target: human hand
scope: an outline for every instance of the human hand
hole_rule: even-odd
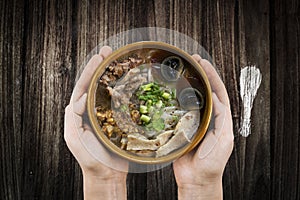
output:
[[[215,127],[208,132],[197,150],[192,151],[175,161],[173,167],[178,187],[178,197],[184,199],[222,199],[222,177],[224,169],[233,149],[234,139],[232,124],[232,119],[229,100],[226,88],[212,65],[207,60],[203,59],[198,55],[193,55],[194,59],[202,66],[207,75],[211,85],[213,93],[212,97],[213,99],[213,112],[215,119]]]
[[[100,49],[99,55],[94,55],[87,64],[74,88],[70,103],[65,110],[65,114],[64,137],[68,147],[78,162],[82,170],[84,179],[84,193],[85,199],[92,199],[101,197],[101,199],[126,199],[126,179],[127,173],[118,171],[107,166],[102,163],[93,156],[82,143],[82,141],[92,149],[94,154],[101,155],[101,160],[109,162],[112,161],[119,165],[124,165],[125,170],[127,163],[122,160],[117,160],[117,158],[112,156],[97,139],[90,126],[84,122],[83,117],[86,110],[87,91],[93,74],[99,65],[112,51],[110,47],[105,46]],[[116,191],[112,190],[116,188]]]

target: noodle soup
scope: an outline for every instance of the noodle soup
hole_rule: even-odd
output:
[[[143,42],[143,48],[137,48],[122,55],[116,56],[106,63],[93,79],[94,83],[93,107],[94,112],[88,114],[93,116],[92,124],[97,134],[107,147],[124,157],[138,162],[155,161],[159,162],[176,158],[194,147],[203,137],[207,128],[211,113],[211,95],[208,81],[203,75],[201,69],[195,67],[191,61],[192,58],[183,56],[174,51],[175,47],[163,43],[164,48],[159,47],[154,47],[148,48],[144,47],[147,42]],[[150,45],[158,42],[149,42]]]

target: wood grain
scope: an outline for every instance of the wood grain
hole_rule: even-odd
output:
[[[300,187],[299,183],[300,177],[300,156],[299,152],[300,146],[299,108],[300,96],[299,92],[300,80],[299,76],[300,68],[300,64],[299,60],[300,54],[300,5],[299,1],[292,0],[287,2],[275,1],[271,8],[272,10],[271,15],[273,19],[271,23],[271,47],[273,50],[271,54],[271,86],[271,99],[273,99],[271,106],[271,120],[272,124],[271,129],[271,150],[272,154],[271,165],[272,198],[277,199],[300,199]]]
[[[82,174],[79,166],[68,149],[63,139],[64,109],[70,99],[77,73],[89,52],[100,42],[117,33],[134,28],[150,26],[169,28],[185,34],[199,42],[209,52],[225,84],[229,94],[234,122],[235,146],[233,153],[226,167],[223,178],[224,199],[299,199],[300,191],[299,183],[300,178],[299,127],[299,52],[300,47],[299,4],[298,0],[278,1],[250,1],[190,0],[186,1],[176,0],[156,0],[146,1],[138,0],[94,1],[90,0],[70,1],[49,0],[43,1],[4,1],[0,1],[0,116],[1,124],[0,131],[1,151],[0,176],[0,199],[82,199]],[[170,166],[154,172],[128,175],[127,182],[128,199],[177,199],[177,187],[172,168]],[[263,75],[262,83],[255,100],[252,112],[252,134],[247,138],[240,136],[238,132],[240,126],[241,104],[238,79],[241,68],[248,65],[256,65],[261,71]]]
[[[237,148],[239,148],[239,169],[240,173],[239,180],[241,188],[243,192],[241,198],[244,199],[269,199],[270,195],[270,149],[269,145],[262,145],[270,143],[270,64],[269,31],[269,3],[266,1],[252,1],[250,2],[243,2],[239,4],[239,12],[241,16],[239,19],[239,51],[240,53],[239,66],[244,67],[248,65],[256,65],[260,70],[262,74],[262,82],[257,94],[252,111],[252,135],[246,138],[239,136],[235,142],[239,144]],[[250,179],[245,177],[253,177]]]

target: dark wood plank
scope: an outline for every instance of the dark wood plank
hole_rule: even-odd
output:
[[[235,151],[239,163],[239,182],[242,193],[241,198],[246,199],[270,199],[270,112],[270,58],[269,35],[269,5],[267,1],[244,1],[239,3],[239,22],[238,26],[239,40],[239,67],[244,67],[248,65],[256,65],[260,70],[262,74],[262,81],[253,105],[252,114],[252,127],[251,125],[252,133],[249,137],[245,138],[239,135],[236,139],[237,146]]]
[[[271,94],[272,101],[271,120],[271,142],[272,160],[271,164],[272,168],[272,199],[300,199],[300,187],[299,183],[300,177],[300,139],[299,135],[300,131],[299,118],[299,97],[300,77],[299,79],[300,69],[300,64],[299,60],[300,54],[300,5],[299,1],[288,0],[290,1],[276,1],[271,6],[272,15],[271,32],[271,47],[273,50],[271,56],[271,83],[272,87]]]
[[[22,166],[22,179],[23,183],[21,192],[23,198],[28,199],[65,199],[72,198],[73,191],[65,186],[74,185],[74,191],[81,190],[81,186],[76,189],[77,181],[75,173],[78,166],[75,162],[73,157],[67,149],[63,139],[64,109],[67,104],[72,90],[68,89],[73,87],[72,72],[69,72],[72,68],[71,48],[72,34],[72,4],[67,2],[49,1],[37,1],[26,4],[26,37],[24,43],[26,50],[26,54],[24,59],[23,86],[23,105],[22,110],[23,118],[21,139],[23,144],[22,155],[24,159]]]
[[[202,31],[203,35],[201,40],[203,45],[212,57],[215,64],[215,66],[227,89],[230,101],[234,125],[235,145],[233,152],[227,165],[223,177],[223,193],[224,199],[242,199],[243,193],[243,189],[240,183],[241,173],[243,170],[240,165],[240,160],[244,159],[244,157],[238,150],[240,146],[238,139],[240,137],[238,132],[239,128],[241,110],[240,107],[241,104],[239,96],[239,75],[241,68],[238,57],[243,56],[244,52],[239,52],[240,43],[239,40],[239,27],[238,25],[241,19],[238,15],[240,5],[237,1],[219,2],[215,2],[207,1],[202,7],[204,13],[202,17]]]
[[[23,79],[22,75],[23,71],[23,60],[24,50],[23,46],[24,30],[24,19],[19,17],[24,15],[24,3],[15,1],[1,1],[0,6],[1,13],[0,16],[0,92],[0,139],[1,143],[0,148],[0,161],[0,199],[21,199],[22,177],[20,176],[24,159],[22,151],[22,120],[23,122],[21,110],[23,102],[22,96],[23,98],[22,87]]]
[[[177,199],[177,187],[175,179],[172,165],[168,165],[170,166],[165,167],[162,169],[152,172],[147,173],[147,199],[151,200],[158,199],[166,199],[164,200],[173,199]]]
[[[114,1],[94,1],[90,0],[74,1],[15,1],[1,1],[0,6],[0,122],[1,157],[0,172],[0,199],[82,199],[82,174],[79,166],[67,148],[63,139],[64,107],[68,104],[75,81],[76,75],[89,52],[100,42],[115,34],[132,28],[148,26],[164,27],[179,31],[193,38],[205,47],[212,56],[214,62],[228,90],[233,114],[235,138],[235,148],[225,170],[223,179],[224,199],[299,199],[300,188],[298,183],[300,178],[299,151],[299,32],[299,2],[295,0],[283,1],[245,1],[198,1],[194,0],[184,1],[175,0],[129,1],[122,0]],[[141,174],[129,174],[127,180],[128,199],[177,199],[177,189],[172,166],[154,172]],[[252,134],[246,139],[239,135],[241,105],[238,82],[240,70],[243,66],[256,64],[263,74],[263,80],[254,103],[252,115]]]

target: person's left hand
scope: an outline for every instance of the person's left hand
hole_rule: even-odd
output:
[[[206,135],[199,147],[196,149],[183,156],[174,162],[173,167],[176,180],[178,187],[178,193],[179,199],[222,199],[222,177],[224,169],[233,149],[234,139],[231,110],[228,95],[225,86],[214,68],[209,61],[203,59],[198,55],[193,55],[195,60],[200,63],[210,82],[213,93],[212,95],[213,103],[213,112],[215,120],[214,128],[206,133]]]
[[[110,47],[105,46],[100,49],[99,55],[94,55],[90,60],[86,66],[74,88],[70,103],[65,110],[65,115],[64,138],[68,147],[78,162],[82,170],[84,179],[85,195],[86,198],[94,196],[90,194],[94,192],[105,192],[106,189],[110,193],[114,192],[110,189],[120,184],[123,189],[126,188],[126,180],[127,172],[122,172],[111,168],[102,163],[113,163],[126,171],[127,163],[123,160],[115,157],[107,151],[97,139],[92,129],[88,124],[84,123],[83,116],[86,110],[87,91],[93,74],[99,65],[112,51]],[[84,142],[93,153],[93,154],[101,156],[101,162],[92,155],[83,144]],[[91,192],[91,189],[95,189],[95,191]],[[104,186],[112,187],[109,189]],[[118,193],[122,193],[122,191],[118,191]],[[102,188],[97,188],[97,185]],[[124,194],[122,198],[123,200]]]

